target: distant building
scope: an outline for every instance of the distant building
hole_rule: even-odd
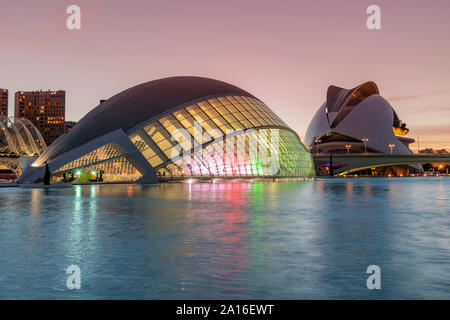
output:
[[[0,89],[0,116],[3,116],[8,117],[8,90],[6,89]]]
[[[305,137],[305,143],[312,153],[317,154],[362,154],[366,153],[377,154],[411,154],[410,144],[416,141],[405,136],[409,131],[406,124],[401,121],[397,113],[387,100],[381,96],[377,85],[370,81],[351,89],[346,89],[330,85],[327,91],[326,100],[315,114],[307,130]],[[368,175],[405,175],[412,171],[418,171],[423,168],[419,165],[410,165],[406,166],[389,166],[364,169],[361,174]],[[328,169],[329,165],[317,168],[323,172]],[[336,163],[332,166],[342,165]]]
[[[409,130],[399,117],[394,109],[380,94],[377,85],[370,81],[351,89],[344,89],[333,85],[328,88],[326,100],[316,113],[307,130],[305,137],[305,143],[313,153],[327,154],[364,153],[408,154],[413,153],[408,146],[416,140],[405,137]]]
[[[445,149],[436,150],[431,148],[425,148],[427,149],[423,149],[419,151],[419,153],[434,154],[450,154],[448,153],[450,152]]]
[[[66,121],[65,124],[65,133],[66,133],[70,132],[73,127],[78,123],[74,121]]]
[[[28,119],[36,126],[41,133],[47,145],[49,145],[61,135],[65,132],[65,91],[49,91],[41,91],[25,92],[21,91],[15,93],[15,117],[19,119]]]

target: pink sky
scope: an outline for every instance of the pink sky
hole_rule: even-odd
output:
[[[0,88],[10,89],[10,116],[13,112],[13,93],[20,90],[63,89],[67,91],[67,120],[78,120],[96,105],[100,99],[107,98],[133,85],[168,76],[183,75],[205,76],[232,83],[250,92],[265,102],[303,137],[314,112],[325,100],[327,87],[332,84],[348,88],[369,80],[377,82],[383,96],[391,102],[402,120],[409,125],[411,138],[420,137],[421,147],[450,148],[450,0],[419,1],[413,0],[367,0],[225,1],[170,1],[52,0],[28,1],[16,0],[0,3],[1,46],[0,51]],[[78,4],[82,11],[82,31],[68,31],[65,25],[67,5]],[[381,7],[382,30],[369,31],[366,27],[366,7],[374,3]]]

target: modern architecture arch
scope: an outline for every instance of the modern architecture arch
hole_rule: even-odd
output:
[[[311,155],[293,130],[260,100],[242,89],[221,81],[198,77],[172,77],[144,83],[126,90],[103,102],[86,115],[72,130],[55,141],[20,177],[20,182],[33,182],[42,177],[44,167],[47,162],[53,175],[83,181],[134,181],[142,183],[153,183],[161,180],[180,179],[198,177],[309,177],[314,175],[314,165]]]
[[[8,118],[0,115],[0,156],[38,156],[46,150],[46,145],[41,134],[33,124],[28,119],[20,119],[13,117]]]

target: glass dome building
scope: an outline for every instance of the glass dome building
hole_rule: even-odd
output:
[[[233,85],[216,80],[198,77],[172,77],[141,84],[126,90],[101,103],[78,122],[70,132],[57,139],[20,177],[19,182],[34,182],[42,177],[47,162],[54,177],[70,177],[69,181],[123,181],[144,183],[200,177],[213,178],[294,177],[309,177],[315,175],[312,157],[296,133],[260,100],[249,93]]]

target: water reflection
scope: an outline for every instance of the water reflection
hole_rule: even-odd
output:
[[[82,186],[74,186],[75,194],[73,200],[73,210],[72,221],[70,225],[70,235],[68,240],[66,244],[68,252],[67,251],[67,256],[75,262],[72,264],[79,264],[82,258],[83,244],[82,240],[83,234],[82,228],[84,227],[83,220],[83,197],[82,193],[83,189]]]
[[[31,214],[36,216],[39,215],[41,207],[41,196],[43,192],[43,190],[41,189],[34,189],[30,192],[32,193],[31,198]]]
[[[359,178],[296,182],[273,182],[245,181],[205,183],[169,183],[158,185],[122,185],[76,186],[72,189],[50,190],[1,190],[0,241],[2,252],[0,256],[0,282],[3,288],[0,298],[20,297],[24,295],[30,298],[241,298],[251,299],[266,298],[396,298],[449,297],[449,271],[450,227],[448,221],[450,206],[446,191],[450,185],[450,179],[367,179]],[[77,263],[83,271],[83,289],[75,294],[65,290],[65,267]],[[376,264],[382,268],[384,285],[381,292],[368,292],[365,286],[366,266]],[[26,283],[35,283],[33,291],[28,289]],[[35,280],[36,272],[42,276]]]

